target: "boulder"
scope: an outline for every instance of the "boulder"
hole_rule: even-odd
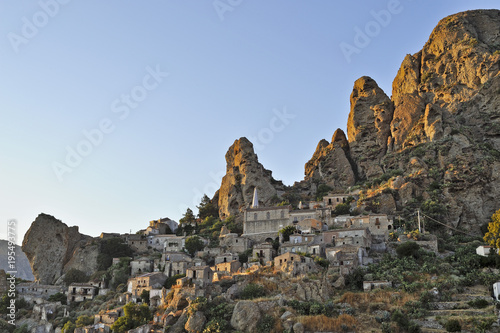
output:
[[[261,314],[258,306],[254,302],[244,300],[246,301],[239,301],[236,305],[233,311],[232,317],[230,323],[233,328],[240,331],[252,333],[258,333],[257,328],[258,323],[261,318]]]

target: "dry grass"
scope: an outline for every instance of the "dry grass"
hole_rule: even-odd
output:
[[[343,314],[336,318],[333,318],[322,315],[312,316],[303,316],[298,318],[298,321],[302,323],[308,331],[319,332],[344,332],[343,325],[347,326],[351,330],[356,323],[355,318],[347,314]]]
[[[254,275],[250,282],[253,283],[258,284],[263,286],[267,294],[270,294],[275,292],[278,291],[278,285],[277,283],[266,278],[258,275]]]
[[[339,301],[341,303],[349,303],[352,307],[365,311],[369,309],[372,310],[370,306],[372,304],[376,304],[379,306],[375,310],[388,310],[394,307],[400,307],[409,301],[415,300],[416,296],[401,291],[397,292],[395,291],[375,290],[377,291],[359,293],[347,292],[342,295]]]

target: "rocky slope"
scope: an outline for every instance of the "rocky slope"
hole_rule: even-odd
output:
[[[347,128],[348,142],[340,138],[337,145],[322,140],[305,169],[305,181],[328,184],[335,189],[361,183],[362,195],[365,199],[365,209],[393,214],[410,214],[419,207],[432,216],[477,233],[480,225],[488,221],[492,213],[499,208],[496,199],[500,191],[500,10],[474,10],[449,16],[441,20],[420,52],[405,57],[393,83],[392,98],[388,97],[371,77],[362,77],[356,81],[350,98],[351,106]]]
[[[44,214],[40,214],[34,221],[25,235],[22,245],[22,249],[29,261],[36,281],[42,284],[54,284],[68,269],[75,268],[84,271],[90,275],[97,270],[97,264],[98,246],[91,243],[92,239],[91,237],[79,233],[77,226],[69,227],[65,224],[52,216]]]
[[[275,199],[284,188],[283,182],[273,179],[271,171],[267,170],[259,163],[258,158],[253,149],[253,145],[247,138],[243,137],[234,142],[225,155],[226,161],[226,175],[222,178],[221,187],[214,197],[218,198],[219,214],[221,217],[238,214],[242,209],[247,208],[251,205],[253,196],[254,188],[257,187],[259,200],[260,204],[269,204],[274,197]]]

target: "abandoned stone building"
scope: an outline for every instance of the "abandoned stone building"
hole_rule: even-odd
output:
[[[135,251],[138,252],[146,252],[148,249],[148,241],[147,239],[142,237],[142,235],[132,234],[128,235],[125,236],[127,244]]]
[[[371,234],[369,228],[363,227],[358,228],[336,229],[330,230],[323,232],[324,243],[329,244],[333,246],[339,246],[348,244],[353,245],[361,246],[367,248],[371,248]]]
[[[236,260],[238,260],[238,254],[234,253],[224,253],[215,257],[215,264],[224,263]]]
[[[318,220],[313,218],[307,218],[300,221],[296,224],[296,228],[302,232],[303,233],[309,233],[322,232],[326,226],[327,225]]]
[[[238,271],[241,267],[241,264],[239,260],[233,260],[231,261],[219,263],[215,265],[215,272],[226,272],[230,274],[234,274],[238,272]]]
[[[340,274],[345,275],[350,274],[357,266],[363,265],[367,263],[368,256],[365,248],[357,246],[351,245],[341,245],[327,250],[327,258],[333,267],[337,267]]]
[[[67,303],[69,304],[72,302],[82,302],[88,300],[92,300],[98,293],[98,288],[92,284],[84,283],[73,283],[68,286],[67,299]]]
[[[371,214],[373,215],[354,216],[349,219],[346,223],[345,228],[368,228],[372,236],[383,236],[385,240],[387,240],[390,232],[393,230],[393,220],[389,219],[387,215],[383,214]]]
[[[351,194],[329,194],[323,197],[323,201],[324,207],[329,207],[333,209],[338,205],[341,204],[346,203],[348,198],[352,196]]]
[[[153,262],[150,258],[144,257],[143,257],[132,260],[130,263],[131,272],[131,276],[139,275],[145,273],[154,271],[153,270]]]
[[[181,252],[185,247],[185,241],[186,237],[184,236],[168,235],[161,235],[163,236],[157,238],[160,244],[162,243],[163,245],[163,252]],[[156,242],[156,240],[154,237],[153,241]]]
[[[209,266],[194,266],[190,268],[186,271],[186,276],[191,282],[199,287],[204,287],[211,284],[212,283],[213,275],[214,272],[212,270]]]
[[[262,243],[254,246],[252,252],[252,258],[256,258],[264,263],[266,263],[273,260],[276,255],[276,251],[271,243]]]
[[[132,297],[139,297],[143,290],[150,290],[154,288],[161,288],[165,282],[168,277],[161,272],[151,272],[153,273],[148,273],[140,275],[134,278],[128,280],[127,288],[127,292],[131,293]]]
[[[292,276],[296,276],[300,274],[304,274],[314,272],[316,272],[318,269],[312,258],[306,257],[294,253],[288,252],[274,258],[274,272],[282,272],[288,275]]]
[[[237,233],[225,233],[225,234],[221,232],[221,234],[219,237],[220,246],[226,249],[226,251],[234,253],[240,253],[245,251],[251,248],[252,244],[251,240],[245,237],[239,237]]]
[[[49,297],[55,294],[60,293],[64,293],[64,288],[60,286],[48,285],[42,285],[37,283],[31,282],[23,282],[25,283],[20,283],[16,285],[16,290],[19,296],[23,298],[29,302],[34,302],[38,299],[48,300]]]

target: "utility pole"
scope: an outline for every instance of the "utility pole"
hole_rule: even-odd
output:
[[[417,211],[418,221],[418,230],[420,234],[422,232],[421,229],[420,213],[420,212],[419,208]]]

